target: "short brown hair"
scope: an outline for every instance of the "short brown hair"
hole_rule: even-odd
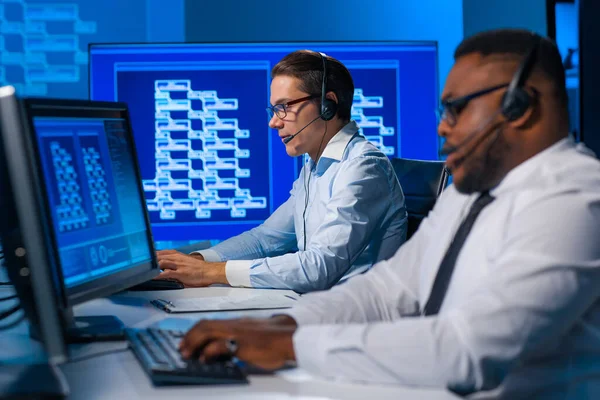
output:
[[[321,56],[318,52],[307,50],[298,50],[287,55],[273,67],[271,74],[271,78],[282,75],[298,78],[301,82],[299,89],[311,95],[319,95],[319,102],[322,90],[323,68],[323,64]],[[327,92],[333,91],[337,97],[338,101],[338,109],[337,114],[340,119],[344,121],[350,120],[352,103],[354,94],[354,85],[352,77],[347,68],[339,61],[329,56],[325,56],[327,64]]]

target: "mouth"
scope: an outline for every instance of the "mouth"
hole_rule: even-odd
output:
[[[282,141],[285,145],[285,140],[290,137],[292,136],[290,135],[280,135],[281,142]]]

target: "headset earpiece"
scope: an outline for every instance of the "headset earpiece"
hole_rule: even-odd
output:
[[[523,60],[513,77],[506,92],[502,98],[501,108],[503,116],[509,121],[513,121],[518,119],[524,115],[532,104],[532,98],[525,89],[525,84],[531,73],[536,60],[537,52],[542,40],[540,36],[534,34],[534,44]]]
[[[531,105],[531,97],[525,90],[521,88],[516,88],[510,95],[507,91],[503,96],[502,101],[502,113],[508,121],[514,121],[518,119],[524,115]]]
[[[325,98],[322,102],[321,107],[321,117],[324,121],[328,121],[332,119],[336,115],[337,109],[337,103],[330,99]]]
[[[326,98],[327,88],[327,64],[326,57],[323,53],[319,53],[321,57],[323,64],[322,94],[321,95],[321,120],[328,121],[333,119],[337,112],[337,103],[330,99]]]

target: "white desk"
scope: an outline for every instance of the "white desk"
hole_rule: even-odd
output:
[[[279,376],[250,376],[250,385],[220,386],[191,386],[155,388],[131,352],[127,351],[96,357],[62,366],[71,390],[70,399],[132,399],[244,399],[248,400],[295,399],[309,400],[328,399],[394,399],[454,399],[459,398],[446,391],[414,389],[395,386],[378,386],[330,382],[314,379],[292,379]],[[116,315],[129,327],[140,327],[154,326],[166,328],[186,328],[201,318],[231,318],[239,316],[268,316],[274,312],[269,310],[182,314],[168,314],[152,306],[148,300],[158,297],[168,300],[183,297],[219,296],[236,291],[251,290],[220,287],[154,292],[126,292],[107,299],[98,299],[75,308],[75,316],[108,314]],[[25,324],[0,335],[3,344],[0,349],[0,360],[34,360],[39,351],[39,344],[30,342]],[[96,343],[71,346],[71,358],[112,349],[125,348],[125,343]]]

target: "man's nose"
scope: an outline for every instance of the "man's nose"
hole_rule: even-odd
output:
[[[283,126],[283,121],[275,114],[274,113],[269,121],[269,127],[273,129],[281,129]]]

